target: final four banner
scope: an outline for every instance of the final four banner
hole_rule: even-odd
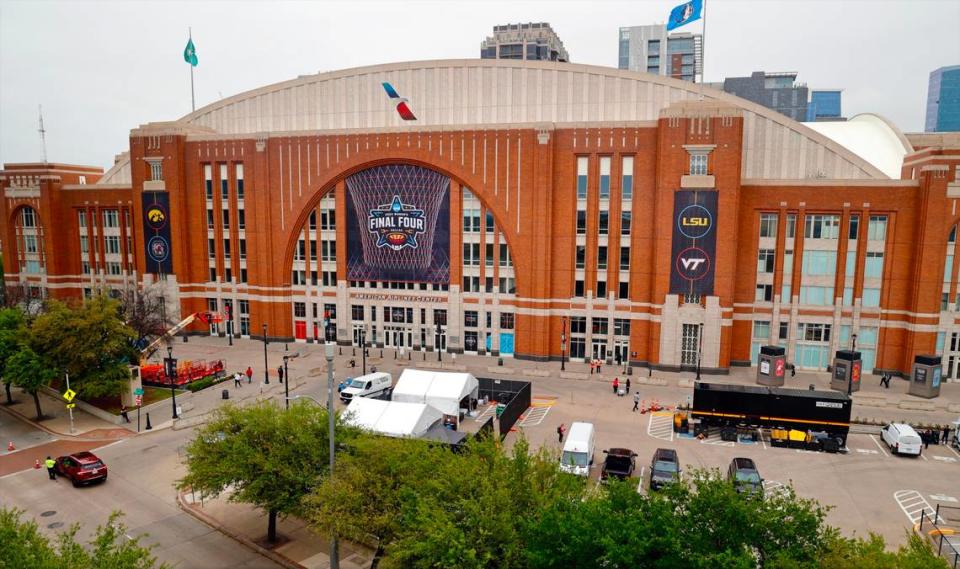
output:
[[[672,239],[672,263],[670,283],[670,293],[675,294],[689,294],[712,295],[714,289],[716,239],[717,191],[680,191],[675,193]]]
[[[169,274],[173,273],[172,254],[169,220],[169,197],[167,192],[143,192],[144,236],[146,266],[146,272],[157,274]]]
[[[450,248],[449,178],[435,171],[415,165],[396,164],[373,167],[356,173],[346,178],[347,202],[347,229],[348,279],[371,281],[407,281],[449,284]]]

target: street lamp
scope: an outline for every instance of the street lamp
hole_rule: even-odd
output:
[[[698,341],[699,341],[697,360],[696,377],[697,382],[701,379],[701,366],[702,356],[703,338],[703,334],[704,324],[700,322],[699,327]]]
[[[561,350],[561,371],[565,371],[566,347],[566,328],[567,318],[562,316]]]
[[[171,384],[172,406],[172,419],[178,419],[179,417],[177,412],[177,408],[175,394],[175,385],[174,381],[176,374],[176,367],[172,355],[172,346],[167,346],[168,356],[168,374]]]
[[[263,334],[264,358],[265,381],[264,382],[265,385],[269,384],[269,370],[267,360],[267,347],[268,343],[267,336],[267,331],[268,327],[266,323],[262,324]]]
[[[334,456],[335,452],[334,437],[335,428],[333,395],[334,389],[334,374],[333,370],[334,352],[335,348],[333,343],[327,342],[325,345],[325,358],[327,362],[328,378],[328,398],[327,402],[328,422],[329,458],[329,476],[332,478],[334,470]],[[335,533],[331,535],[330,564],[331,569],[339,569],[339,560],[337,539]]]
[[[284,373],[286,380],[284,383],[285,388],[284,386],[286,404],[286,408],[289,409],[289,388],[290,378],[288,368],[288,364],[289,356],[285,354],[283,357]]]
[[[362,329],[360,332],[362,357],[362,375],[366,375],[366,358],[367,354],[366,335],[366,329]]]
[[[436,328],[436,332],[437,338],[436,342],[438,354],[438,362],[442,362],[442,329],[441,324],[437,321]]]

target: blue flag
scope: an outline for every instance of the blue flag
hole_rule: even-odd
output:
[[[670,13],[666,27],[667,32],[697,20],[701,18],[703,5],[703,0],[690,0],[690,1],[675,7]]]

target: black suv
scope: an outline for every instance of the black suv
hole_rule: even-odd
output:
[[[635,469],[635,457],[638,455],[631,450],[623,448],[613,448],[603,451],[606,455],[602,468],[600,476],[601,480],[604,481],[611,477],[622,479],[631,477]]]
[[[672,449],[666,449],[660,448],[655,451],[651,463],[650,490],[656,490],[667,484],[680,480],[681,471],[678,456],[676,451]]]
[[[753,460],[748,458],[734,458],[731,462],[728,468],[728,480],[731,482],[738,493],[747,493],[753,495],[763,496],[763,481]]]

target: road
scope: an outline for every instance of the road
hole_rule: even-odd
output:
[[[82,527],[78,537],[83,540],[92,535],[97,525],[104,523],[113,510],[123,510],[129,535],[149,534],[142,543],[157,545],[154,552],[158,559],[184,569],[210,569],[226,567],[248,569],[273,568],[277,565],[200,522],[178,508],[173,482],[182,473],[178,450],[192,435],[192,430],[173,431],[169,429],[114,443],[95,451],[109,466],[111,472],[106,483],[75,489],[67,480],[49,481],[44,470],[27,470],[0,478],[0,492],[4,505],[25,509],[42,527],[49,528],[51,524],[63,524],[49,529],[62,529],[73,523],[80,523]]]

